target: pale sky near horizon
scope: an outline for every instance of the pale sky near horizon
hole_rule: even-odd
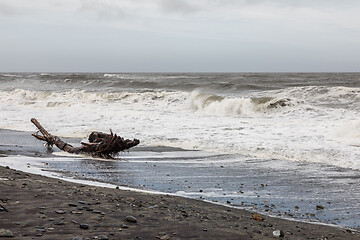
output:
[[[0,0],[0,72],[231,72],[360,72],[360,0],[303,0],[299,1],[279,0],[98,0]]]

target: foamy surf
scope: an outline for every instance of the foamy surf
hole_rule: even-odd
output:
[[[255,157],[284,159],[296,161],[319,162],[349,168],[360,169],[359,129],[358,114],[360,107],[360,90],[355,75],[348,79],[333,80],[320,74],[307,76],[294,84],[290,77],[297,74],[280,75],[252,74],[109,74],[34,74],[0,75],[0,89],[1,103],[0,128],[28,131],[36,130],[29,121],[33,116],[40,120],[49,132],[61,136],[85,138],[92,131],[106,131],[110,129],[126,138],[139,138],[144,146],[169,146],[192,150],[203,150],[208,152],[245,155]],[[339,87],[338,82],[344,84]]]

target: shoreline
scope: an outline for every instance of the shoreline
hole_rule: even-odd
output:
[[[0,189],[0,203],[6,210],[0,211],[0,228],[9,230],[15,235],[14,239],[34,239],[41,237],[51,239],[102,239],[258,239],[274,239],[273,232],[279,230],[284,232],[284,239],[360,239],[360,234],[355,231],[322,224],[316,224],[294,221],[255,214],[247,210],[232,208],[221,205],[189,198],[180,197],[167,194],[163,195],[86,185],[23,172],[0,166]]]

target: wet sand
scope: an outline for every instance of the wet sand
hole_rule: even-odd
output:
[[[156,239],[274,239],[273,232],[279,230],[284,232],[284,239],[360,239],[360,234],[356,232],[329,226],[290,221],[259,215],[249,211],[230,208],[197,200],[167,195],[157,195],[124,190],[89,186],[22,172],[8,168],[0,167],[0,202],[1,206],[0,217],[0,229],[10,230],[14,235],[13,239]]]

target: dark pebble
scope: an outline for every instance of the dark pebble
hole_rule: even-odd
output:
[[[81,223],[80,226],[81,229],[89,229],[89,225],[84,223]]]
[[[129,228],[129,226],[125,224],[123,224],[122,223],[121,228],[125,229]]]
[[[133,223],[136,223],[137,221],[137,219],[133,216],[126,216],[126,221]]]
[[[317,205],[316,208],[317,210],[321,210],[324,209],[324,206],[320,205]]]
[[[261,231],[257,229],[254,229],[253,232],[259,234],[261,234]]]
[[[56,221],[52,224],[57,225],[64,225],[65,224],[64,221],[60,220],[61,221]]]
[[[77,204],[75,203],[69,203],[68,205],[72,207],[77,207]]]

